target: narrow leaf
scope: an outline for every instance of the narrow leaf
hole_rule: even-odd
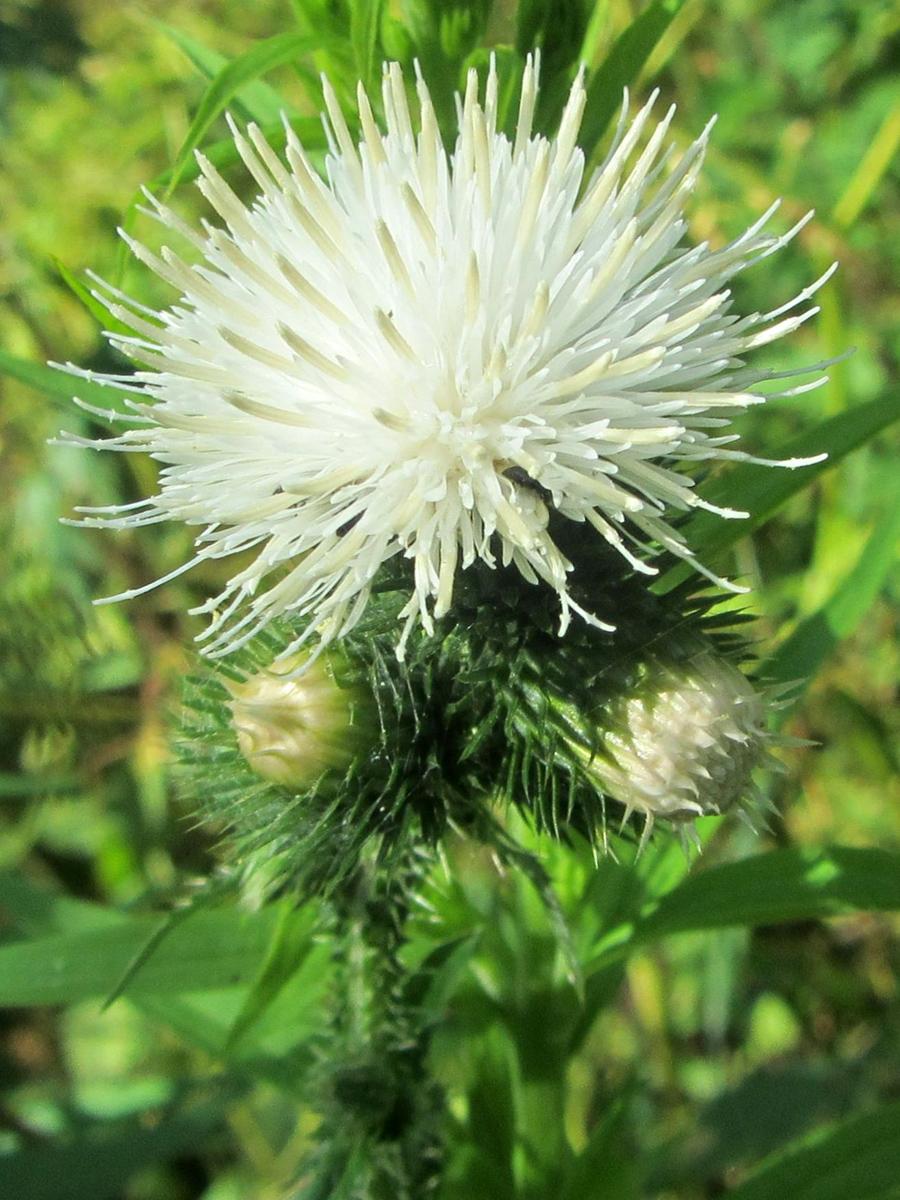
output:
[[[235,1004],[240,1005],[244,990],[232,989],[224,992],[205,994],[203,998],[212,997],[217,1003],[213,1008],[201,1002],[196,995],[189,998],[172,995],[144,995],[130,998],[132,1004],[148,1018],[172,1031],[187,1044],[215,1058],[223,1059],[229,1032],[234,1019]],[[305,1072],[309,1065],[309,1053],[305,1051],[271,1054],[263,1051],[256,1045],[251,1033],[234,1057],[228,1060],[230,1070],[248,1078],[264,1080],[294,1097],[302,1090]]]
[[[729,1200],[770,1200],[775,1197],[789,1197],[793,1200],[885,1200],[897,1196],[900,1174],[900,1103],[894,1103],[815,1132],[799,1141],[756,1169],[746,1181],[728,1192]]]
[[[603,64],[590,76],[587,86],[587,101],[579,140],[585,155],[589,159],[612,118],[621,108],[624,89],[634,83],[658,42],[683,4],[685,0],[654,0],[616,40]]]
[[[262,124],[277,121],[285,104],[278,91],[258,78],[237,88],[233,98],[235,106],[244,117]],[[195,67],[208,79],[212,80],[226,68],[229,62],[227,58],[177,28],[160,21],[154,21],[154,25],[178,46]]]
[[[291,904],[285,904],[275,927],[270,946],[257,978],[251,987],[244,1004],[229,1034],[224,1053],[229,1054],[270,1007],[275,999],[300,968],[314,945],[312,934],[316,916],[311,907],[299,911]]]
[[[598,46],[609,19],[609,0],[595,0],[592,13],[586,28],[579,55],[579,61],[589,65],[593,64],[598,54]]]
[[[804,620],[762,669],[764,677],[778,682],[810,681],[840,642],[852,634],[876,600],[896,562],[897,545],[900,540],[900,487],[894,487],[886,503],[884,515],[870,537],[854,567],[819,611]]]
[[[318,41],[289,31],[258,42],[249,51],[225,65],[214,78],[201,101],[184,141],[177,155],[168,192],[174,190],[194,152],[198,148],[211,125],[222,113],[239,90],[250,81],[258,79],[262,75],[303,55],[321,48]]]
[[[410,981],[410,992],[417,991],[414,1000],[426,1025],[437,1022],[443,1018],[459,985],[469,969],[471,961],[480,944],[481,936],[479,932],[437,946]]]
[[[46,365],[28,362],[0,349],[0,375],[4,374],[41,392],[57,402],[63,401],[68,411],[74,395],[95,407],[124,409],[124,400],[130,395],[123,390],[102,385],[78,378]]]
[[[351,0],[350,27],[350,37],[357,71],[359,78],[368,90],[374,83],[381,20],[384,8],[384,0]]]
[[[248,1078],[262,1079],[293,1095],[297,1093],[303,1074],[302,1067],[309,1053],[302,1045],[316,1026],[322,1003],[323,981],[320,972],[306,970],[295,995],[292,987],[285,989],[262,1021],[242,1039],[237,1055],[230,1058],[232,1068]],[[13,929],[36,936],[57,933],[75,937],[84,931],[116,927],[129,920],[111,909],[81,901],[41,887],[20,873],[0,871],[0,908]],[[164,993],[129,993],[129,1001],[147,1017],[173,1031],[188,1044],[214,1057],[222,1057],[237,1015],[247,1003],[245,989],[231,988],[224,991],[183,996]],[[273,1029],[281,1017],[271,1009],[282,1006],[286,1033],[273,1044]],[[265,1044],[265,1050],[258,1044],[257,1033]]]
[[[468,1120],[469,1136],[473,1149],[483,1154],[484,1162],[490,1164],[497,1188],[491,1195],[504,1196],[516,1193],[513,1178],[513,1158],[516,1141],[516,1117],[514,1067],[514,1052],[505,1032],[495,1027],[477,1048],[477,1074],[468,1094]]]
[[[858,911],[900,911],[900,854],[880,849],[835,847],[814,853],[799,849],[778,849],[741,861],[698,871],[668,894],[644,909],[635,927],[634,941],[645,942],[685,931],[716,929],[731,926],[756,926],[783,921],[827,917]]]
[[[114,316],[102,302],[58,259],[54,259],[56,268],[62,279],[87,310],[97,321],[102,329],[127,335],[131,335],[134,331],[123,322]]]
[[[895,158],[900,148],[900,99],[889,111],[848,185],[833,211],[833,221],[841,229],[851,228],[870,200]]]
[[[132,917],[106,928],[9,944],[0,947],[0,1007],[62,1004],[108,995],[159,928],[159,917]],[[235,909],[196,912],[170,932],[136,974],[128,987],[128,995],[177,993],[221,988],[249,982],[256,974],[268,946],[277,914],[269,908],[251,915]]]
[[[288,122],[315,164],[317,152],[324,151],[326,143],[323,125],[319,117],[291,117]],[[176,176],[176,170],[174,166],[161,173],[147,186],[154,195],[192,180],[199,176],[199,167],[195,158],[191,157]],[[238,164],[241,158],[233,138],[228,137],[204,147],[203,153],[218,170],[222,171]],[[271,147],[277,151],[283,149],[287,138],[284,122],[279,120],[275,123],[260,126],[262,134]],[[143,200],[143,193],[138,193],[129,208],[129,214]]]
[[[895,398],[883,398],[859,405],[826,421],[788,442],[778,453],[782,458],[809,457],[824,453],[828,458],[812,465],[794,470],[743,463],[697,490],[700,495],[711,502],[749,511],[749,519],[727,520],[707,512],[697,512],[683,527],[683,532],[692,547],[708,566],[712,558],[761,525],[789,499],[809,485],[819,476],[900,418],[900,404]],[[667,593],[690,576],[692,569],[687,563],[678,563],[653,586],[655,591]]]
[[[121,975],[103,1002],[102,1011],[106,1011],[126,990],[136,975],[158,948],[167,935],[190,914],[191,908],[176,909],[161,919],[126,965]]]

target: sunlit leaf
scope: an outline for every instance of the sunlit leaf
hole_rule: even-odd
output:
[[[202,99],[176,158],[168,188],[170,193],[180,180],[183,172],[195,149],[199,147],[212,123],[223,113],[231,100],[243,86],[277,67],[321,48],[318,41],[289,31],[258,42],[244,54],[226,64],[214,78]],[[265,121],[271,120],[271,114],[266,113]]]
[[[756,926],[784,921],[835,916],[856,911],[900,911],[900,854],[880,849],[837,847],[813,853],[802,849],[778,849],[740,861],[696,871],[672,891],[643,910],[633,932],[634,942],[645,942],[691,930],[716,929],[731,926]]]
[[[707,512],[697,512],[682,528],[689,543],[707,565],[720,553],[761,525],[787,501],[857,448],[900,419],[900,404],[892,396],[859,405],[826,421],[786,443],[779,451],[779,456],[787,459],[827,454],[827,460],[793,470],[753,464],[741,464],[697,490],[706,500],[749,512],[749,518],[742,520],[727,520]],[[668,592],[691,575],[692,569],[687,563],[680,563],[665,574],[654,586],[655,591]]]
[[[257,77],[238,86],[232,97],[236,110],[247,119],[263,124],[277,121],[286,105],[279,92]],[[206,46],[183,31],[164,22],[156,21],[155,25],[175,43],[206,78],[213,80],[229,65],[229,59]]]
[[[683,4],[685,0],[655,0],[637,17],[617,39],[611,48],[606,59],[587,80],[587,101],[579,140],[585,155],[589,159],[614,115],[621,109],[624,89],[634,83],[658,42]]]
[[[878,596],[897,561],[897,547],[900,540],[900,488],[895,487],[888,496],[881,521],[876,526],[854,566],[832,595],[818,611],[805,619],[761,669],[765,678],[786,683],[812,679],[837,646],[856,629]]]
[[[350,35],[358,76],[368,89],[374,84],[378,50],[380,24],[385,5],[385,0],[350,0]]]

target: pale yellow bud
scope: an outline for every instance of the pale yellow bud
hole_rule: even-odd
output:
[[[341,685],[335,677],[333,662],[323,654],[298,674],[308,659],[307,654],[280,661],[239,683],[230,683],[231,707],[239,748],[254,771],[265,779],[285,787],[302,789],[315,783],[325,772],[346,770],[360,745],[362,730],[371,728],[371,708],[361,688]]]

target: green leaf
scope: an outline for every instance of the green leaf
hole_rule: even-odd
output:
[[[357,71],[359,78],[367,89],[374,86],[381,20],[385,5],[385,0],[350,0],[350,38]]]
[[[620,1100],[607,1110],[592,1132],[588,1142],[571,1167],[558,1194],[558,1200],[639,1200],[641,1194],[639,1160],[629,1143],[625,1118],[627,1108]]]
[[[5,918],[15,930],[35,936],[57,933],[74,933],[118,924],[122,919],[120,915],[100,905],[77,900],[62,893],[40,887],[26,876],[17,872],[0,870],[0,906]]]
[[[225,1103],[232,1098],[226,1094],[188,1113],[171,1115],[152,1125],[139,1118],[124,1125],[117,1123],[114,1133],[97,1125],[71,1143],[36,1147],[30,1146],[18,1152],[0,1157],[0,1195],[18,1200],[86,1200],[111,1200],[122,1193],[131,1178],[141,1170],[183,1155],[188,1151],[207,1147],[212,1133],[222,1123]]]
[[[246,119],[255,121],[261,124],[279,121],[282,110],[287,106],[278,91],[259,79],[254,79],[241,85],[235,92],[233,98],[236,107]],[[161,21],[153,21],[154,25],[178,46],[203,75],[212,80],[229,65],[229,60],[223,55],[207,47],[182,31]]]
[[[160,919],[141,945],[127,963],[121,975],[103,1002],[102,1011],[106,1011],[126,990],[134,978],[174,928],[188,917],[192,910],[187,908],[175,909]]]
[[[159,917],[132,917],[105,928],[15,943],[0,947],[0,1007],[62,1004],[108,995],[159,927]],[[196,912],[171,931],[130,982],[126,993],[130,996],[210,990],[249,982],[256,974],[271,939],[277,913],[269,908],[250,915],[235,908]]]
[[[11,772],[0,772],[0,798],[15,797],[32,797],[52,795],[61,792],[72,791],[78,788],[82,781],[75,775],[29,775]]]
[[[612,118],[621,108],[624,89],[634,83],[658,42],[683,4],[685,0],[654,0],[616,40],[603,64],[590,76],[587,86],[587,100],[579,140],[586,157],[590,159],[597,144],[604,134]]]
[[[814,614],[804,620],[765,665],[762,672],[765,678],[779,682],[810,681],[840,642],[852,634],[877,598],[897,560],[897,545],[900,540],[900,485],[891,490],[884,507],[884,515],[874,530],[853,568],[826,603]]]
[[[488,1194],[500,1196],[514,1196],[513,1157],[516,1139],[514,1050],[505,1032],[495,1026],[478,1047],[477,1076],[468,1093],[468,1117],[469,1141],[481,1160],[480,1170],[489,1165],[496,1189]]]
[[[319,117],[294,117],[287,121],[302,143],[314,166],[319,167],[319,160],[326,147],[325,131]],[[191,156],[181,166],[168,168],[147,185],[150,193],[171,195],[176,187],[195,179],[201,174],[195,157]],[[223,171],[239,163],[241,158],[233,138],[227,137],[204,148],[204,154],[216,169]],[[263,135],[274,150],[283,150],[287,139],[284,122],[279,119],[276,123],[260,126]],[[139,190],[132,199],[125,212],[122,223],[126,231],[133,232],[138,209],[144,200],[143,190]],[[123,241],[120,248],[118,274],[121,281],[128,255],[127,244]]]
[[[106,387],[88,380],[77,378],[65,372],[43,364],[32,363],[8,353],[0,348],[0,375],[4,374],[41,392],[57,402],[63,402],[68,411],[74,396],[96,407],[103,408],[124,409],[124,402],[129,396],[129,392],[113,387]]]
[[[469,970],[471,961],[480,944],[481,934],[477,932],[440,945],[435,948],[410,981],[410,991],[425,1024],[432,1024],[442,1019],[464,977]]]
[[[605,27],[609,19],[609,0],[595,0],[594,6],[586,28],[579,55],[579,60],[589,66],[594,63],[597,54],[598,46]]]
[[[54,259],[55,266],[62,279],[87,310],[98,322],[102,329],[123,334],[129,336],[133,334],[133,329],[114,316],[104,304],[58,259]]]
[[[743,463],[697,490],[705,500],[749,511],[750,517],[743,520],[727,520],[707,512],[697,512],[681,529],[692,548],[709,564],[712,558],[761,525],[789,499],[808,486],[820,475],[900,418],[900,405],[895,398],[884,398],[859,405],[824,422],[788,442],[779,452],[779,457],[790,458],[828,454],[827,460],[794,470]],[[653,585],[654,592],[667,593],[690,576],[693,569],[686,563],[678,563]]]
[[[317,117],[293,117],[287,122],[297,135],[314,164],[318,165],[316,155],[327,147],[322,121]],[[174,166],[161,173],[147,186],[154,195],[197,178],[200,172],[195,158],[191,157],[177,176]],[[222,171],[238,164],[242,160],[233,138],[228,137],[204,147],[203,153],[218,170]],[[284,124],[280,119],[277,123],[260,126],[261,132],[271,147],[276,151],[284,149],[287,138]],[[139,193],[129,206],[129,213],[143,200],[143,193]]]
[[[832,219],[840,229],[851,229],[876,192],[879,184],[894,160],[900,148],[900,100],[898,100],[886,115],[879,129],[864,155],[860,159],[857,169],[833,211]]]
[[[746,1181],[728,1192],[729,1200],[771,1200],[776,1197],[789,1197],[793,1200],[885,1200],[900,1195],[900,1103],[892,1103],[868,1113],[819,1130],[790,1146],[756,1169]]]
[[[188,997],[144,995],[131,999],[135,1007],[146,1016],[172,1031],[186,1043],[215,1058],[223,1060],[230,1030],[245,995],[243,988]],[[251,1034],[229,1062],[230,1071],[251,1078],[264,1080],[295,1097],[304,1087],[304,1075],[311,1058],[307,1052],[268,1053],[258,1048]]]
[[[168,195],[174,190],[194,152],[200,145],[209,128],[243,86],[262,75],[301,56],[321,48],[320,41],[295,32],[288,32],[257,42],[249,51],[228,63],[215,76],[201,101],[184,141],[177,155],[168,189]],[[271,120],[271,114],[266,114],[266,120]]]
[[[301,1084],[307,1052],[295,1049],[307,1040],[317,1024],[325,982],[324,970],[330,960],[328,947],[321,947],[323,961],[291,982],[243,1040],[236,1054],[231,1056],[232,1067],[247,1077],[262,1079],[294,1095]],[[127,919],[109,908],[81,901],[41,887],[19,872],[0,871],[0,908],[15,930],[35,935],[65,934],[73,938],[85,931],[118,927]],[[222,1059],[236,1020],[247,1004],[247,989],[235,988],[183,997],[170,994],[128,994],[129,1001],[150,1019],[170,1029],[191,1046]]]
[[[284,904],[273,934],[272,940],[259,974],[250,989],[244,1004],[228,1036],[225,1052],[230,1053],[269,1008],[279,994],[300,968],[313,947],[313,932],[316,921],[316,912],[310,907],[298,911],[293,904]]]
[[[697,871],[671,892],[643,908],[634,930],[633,942],[645,942],[687,931],[716,929],[731,926],[757,926],[783,921],[828,917],[858,911],[900,911],[900,854],[879,849],[835,847],[814,853],[801,849],[778,849],[740,861]]]

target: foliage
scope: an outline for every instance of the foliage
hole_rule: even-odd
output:
[[[900,906],[897,511],[897,301],[891,282],[899,269],[897,6],[860,0],[584,2],[455,0],[294,0],[290,3],[149,4],[139,19],[126,7],[16,0],[0,9],[0,204],[6,217],[0,266],[0,370],[3,384],[0,606],[0,1005],[5,1006],[0,1191],[17,1197],[246,1200],[285,1195],[419,1195],[471,1198],[873,1196],[897,1194],[897,917]],[[545,55],[541,126],[550,131],[579,60],[588,68],[587,150],[601,150],[623,86],[679,102],[675,131],[683,145],[720,112],[691,237],[731,237],[780,194],[788,223],[814,204],[819,213],[788,252],[739,280],[744,310],[764,309],[841,259],[817,320],[768,360],[774,370],[842,355],[827,388],[749,412],[743,430],[762,454],[831,453],[814,475],[744,466],[705,481],[706,495],[752,511],[749,524],[696,519],[685,528],[692,543],[751,581],[760,678],[795,686],[778,718],[801,743],[785,753],[789,770],[765,784],[778,812],[763,839],[719,817],[701,821],[704,856],[692,867],[673,838],[658,836],[636,860],[634,837],[613,838],[617,858],[597,856],[603,813],[552,837],[567,806],[546,785],[558,768],[552,736],[524,763],[508,737],[528,671],[573,691],[574,658],[504,659],[502,641],[467,639],[465,613],[440,643],[410,649],[432,693],[380,700],[419,775],[455,729],[446,658],[467,662],[463,716],[480,704],[483,740],[450,795],[424,791],[411,806],[432,850],[392,843],[359,800],[344,841],[315,845],[314,805],[334,803],[327,791],[286,812],[276,791],[251,777],[234,744],[197,735],[224,727],[224,685],[198,674],[187,646],[199,627],[185,612],[218,588],[223,564],[209,563],[126,606],[91,607],[91,598],[145,585],[186,558],[187,534],[161,525],[117,537],[79,532],[57,522],[76,505],[131,502],[152,488],[154,466],[136,456],[87,456],[44,444],[61,426],[94,435],[97,419],[68,405],[72,381],[42,365],[48,359],[117,370],[85,292],[87,266],[161,303],[117,248],[116,221],[154,236],[139,210],[142,183],[195,216],[192,152],[199,145],[222,170],[237,166],[222,114],[257,120],[274,140],[282,107],[310,150],[322,151],[320,71],[326,69],[351,120],[356,79],[375,80],[383,56],[422,64],[447,132],[460,79],[495,45],[508,124],[525,53],[537,44]],[[192,822],[205,800],[220,815],[224,777],[254,809],[245,840],[272,824],[294,833],[291,863],[327,863],[333,884],[326,899],[297,906],[287,893],[240,903],[213,830]],[[678,566],[644,603],[692,622],[708,619],[688,602],[694,581]],[[513,805],[479,827],[458,801],[487,791],[498,763]],[[193,673],[183,774],[170,762],[183,675]],[[386,656],[377,605],[355,652]],[[516,810],[523,788],[547,802],[538,832]],[[78,383],[82,400],[116,409],[123,397]],[[397,765],[387,760],[377,786],[399,806]],[[427,723],[447,698],[447,730]],[[736,620],[719,607],[716,639]],[[632,686],[633,662],[614,686]]]

